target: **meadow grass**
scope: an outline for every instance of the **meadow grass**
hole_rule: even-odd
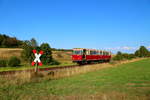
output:
[[[25,65],[21,65],[16,67],[8,67],[10,66],[6,67],[0,67],[0,72],[5,71],[12,71],[21,70],[34,69],[35,67],[36,66],[32,66],[28,64],[28,66],[26,63]],[[78,65],[75,63],[62,63],[59,65],[43,65],[38,67],[42,69],[43,68],[57,67],[69,66],[74,65]]]
[[[21,58],[21,53],[23,49],[19,48],[0,48],[0,58],[3,59],[8,59],[13,56],[15,56]],[[61,63],[71,63],[72,61],[71,57],[72,53],[71,51],[52,51],[52,56],[53,58]]]
[[[0,48],[0,59],[7,59],[7,61],[10,57],[15,56],[21,59],[22,61],[21,65],[17,67],[8,67],[10,66],[6,67],[0,67],[0,71],[4,71],[17,70],[23,70],[30,69],[34,69],[34,67],[30,65],[25,63],[21,58],[21,53],[23,49],[19,48]],[[52,54],[53,58],[59,62],[60,62],[60,65],[44,65],[38,68],[42,68],[55,67],[59,67],[64,66],[77,65],[74,63],[72,63],[71,54],[73,53],[69,51],[65,52],[66,51],[52,51]]]
[[[15,56],[20,58],[21,54],[21,53],[23,49],[19,48],[0,48],[0,58],[3,59],[7,59],[11,57],[11,56]]]
[[[31,81],[21,84],[17,84],[17,82],[13,85],[10,81],[12,80],[5,80],[1,78],[0,83],[0,97],[1,99],[22,100],[30,100],[34,99],[39,100],[41,99],[46,100],[44,99],[51,100],[79,100],[77,99],[84,100],[149,100],[150,96],[150,59],[144,59],[139,61],[127,63],[119,65],[115,65],[112,67],[107,68],[90,72],[84,74],[76,75],[59,79],[55,79],[53,80],[49,79],[40,81],[39,80],[34,81],[30,80]],[[94,65],[90,65],[90,67],[96,66]],[[98,66],[101,67],[101,65]]]

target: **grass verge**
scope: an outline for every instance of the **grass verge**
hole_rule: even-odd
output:
[[[76,100],[80,99],[81,100],[130,100],[149,100],[150,96],[150,66],[149,68],[150,63],[150,59],[144,59],[139,61],[127,63],[126,64],[116,65],[112,67],[94,71],[95,72],[89,72],[85,74],[75,75],[77,76],[68,77],[60,79],[50,80],[35,81],[31,81],[21,84],[17,83],[13,84],[11,82],[12,79],[8,81],[1,78],[0,81],[0,98],[5,99],[26,100],[30,100],[34,99],[38,100],[42,99],[45,100],[45,99],[49,100],[53,99],[54,100],[68,100],[72,99]],[[92,67],[93,65],[89,66]],[[100,64],[99,67],[101,67]],[[27,76],[26,73],[25,76]]]
[[[0,67],[0,72],[5,71],[19,70],[25,70],[29,69],[33,69],[36,67],[29,65],[20,65],[22,66],[14,67]],[[47,65],[39,66],[39,68],[43,68],[56,67],[61,67],[65,66],[78,65],[74,63],[62,63],[59,65]]]

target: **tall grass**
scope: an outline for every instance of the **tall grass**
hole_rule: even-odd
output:
[[[72,52],[68,51],[67,52],[65,51],[52,51],[52,54],[53,58],[62,63],[72,63],[72,59],[71,58]]]
[[[115,66],[126,63],[133,62],[144,59],[142,58],[143,59],[139,58],[137,59],[129,60],[116,62],[114,63],[105,63],[101,64],[89,65],[80,66],[72,68],[60,69],[48,72],[46,72],[48,76],[49,77],[53,79],[56,79],[64,77],[69,77],[74,75],[81,74],[93,71],[99,70],[104,68],[115,67],[113,66],[117,67]]]
[[[98,100],[149,100],[149,90],[148,92],[149,87],[148,83],[150,82],[148,76],[149,76],[148,69],[149,71],[148,63],[149,65],[149,60],[143,60],[138,62],[127,64],[122,64],[125,63],[132,62],[140,60],[141,59],[135,59],[137,60],[127,61],[121,62],[113,64],[102,64],[92,65],[80,66],[76,68],[70,68],[52,71],[47,71],[40,73],[36,76],[32,73],[22,72],[24,73],[16,73],[15,75],[7,76],[0,77],[0,83],[1,81],[0,89],[1,87],[0,93],[2,97],[2,98],[9,99],[6,97],[14,98],[12,99],[26,100],[30,100],[34,99],[39,100],[43,99],[44,100]],[[136,86],[142,81],[143,81],[145,85],[141,86]],[[69,76],[74,76],[69,78],[62,78],[63,77],[67,77]],[[115,68],[109,68],[107,67],[113,67]],[[63,79],[59,79],[58,81],[58,77]],[[83,74],[81,73],[86,73],[88,74]],[[72,75],[76,75],[78,76],[75,76]],[[103,69],[107,68],[109,69]],[[78,75],[76,74],[82,74]],[[93,71],[95,72],[90,72]],[[53,79],[55,80],[50,80]]]
[[[6,75],[0,76],[0,80],[3,81],[3,85],[14,85],[12,84],[16,85],[20,85],[31,81],[30,78],[31,80],[31,73],[23,71],[24,72],[16,73],[13,75]]]
[[[35,77],[38,81],[40,80],[56,79],[67,77],[70,77],[71,76],[85,73],[95,71],[106,68],[112,67],[116,67],[121,64],[132,62],[134,62],[142,59],[135,59],[128,61],[124,61],[116,62],[112,64],[113,63],[107,63],[99,64],[91,65],[87,65],[75,67],[67,68],[63,69],[59,69],[50,71],[47,71],[39,72],[36,76],[33,71],[32,73],[30,72],[25,72],[27,71],[19,72],[13,75],[9,75],[1,76],[1,79],[3,79],[7,81],[8,83],[19,84],[23,84],[27,82],[31,82]],[[11,80],[9,81],[6,80]],[[39,77],[39,80],[38,79]]]
[[[13,48],[15,49],[11,48],[0,48],[0,58],[5,59],[7,59],[11,57],[12,56],[20,57],[21,55],[22,49],[18,48]]]

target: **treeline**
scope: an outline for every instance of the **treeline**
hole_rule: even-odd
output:
[[[35,49],[36,49],[38,53],[41,49],[44,53],[40,58],[43,64],[46,65],[59,65],[60,63],[54,59],[53,60],[52,54],[52,50],[49,44],[47,43],[43,43],[40,45],[39,46],[37,42],[33,37],[31,40],[27,40],[22,42],[21,48],[23,48],[23,51],[21,53],[21,59],[18,59],[20,58],[14,56],[9,59],[0,59],[0,67],[7,67],[5,66],[14,67],[19,66],[21,63],[21,61],[24,61],[25,64],[27,64],[31,65],[31,63],[35,58],[35,57],[32,51]]]
[[[22,46],[23,42],[24,41],[19,40],[15,37],[11,37],[7,35],[3,34],[0,34],[0,47],[7,48],[17,48]]]
[[[20,59],[17,57],[11,57],[11,58],[7,60],[8,59],[0,59],[0,67],[4,67],[8,65],[9,66],[13,66],[11,67],[18,66],[22,60],[23,61],[26,63],[32,64],[31,63],[34,59],[35,57],[32,51],[34,49],[35,49],[39,52],[41,50],[45,51],[43,52],[45,53],[41,56],[41,60],[44,65],[56,65],[60,64],[59,62],[54,59],[53,59],[52,55],[52,51],[53,49],[58,50],[54,48],[52,49],[48,43],[43,43],[40,45],[39,46],[36,40],[37,39],[32,38],[31,40],[24,40],[26,41],[19,40],[15,37],[11,37],[4,34],[0,34],[0,47],[3,48],[22,48],[23,50],[21,54],[21,59]],[[11,63],[15,63],[16,64],[11,64]],[[8,63],[11,62],[10,64]]]
[[[44,65],[56,65],[61,64],[59,62],[54,59],[53,60],[52,53],[52,49],[48,43],[43,43],[40,45],[38,45],[37,41],[33,38],[30,40],[28,40],[24,42],[22,46],[23,50],[21,54],[22,59],[25,61],[30,64],[33,60],[35,57],[32,51],[34,49],[35,49],[39,52],[41,50],[45,53],[41,56],[41,60]]]
[[[128,60],[139,57],[141,58],[142,57],[150,57],[150,52],[146,47],[142,46],[141,45],[139,49],[134,52],[136,53],[131,54],[125,53],[119,52],[121,51],[117,52],[117,53],[115,57],[113,57],[113,60],[118,60],[118,61],[122,60],[126,60],[127,59]]]
[[[30,42],[35,44],[36,43],[33,43],[37,41],[35,39],[27,40],[26,41],[20,40],[15,37],[11,37],[5,34],[0,34],[0,48],[22,48],[23,44],[28,43],[26,44],[31,44],[29,42],[30,40]],[[56,51],[73,51],[70,49],[63,49],[51,48],[51,50]]]

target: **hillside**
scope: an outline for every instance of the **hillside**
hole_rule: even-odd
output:
[[[71,60],[71,56],[72,52],[70,51],[52,51],[52,54],[53,58],[62,63],[71,63],[72,61]],[[20,57],[21,55],[22,49],[18,48],[0,48],[0,58],[6,59],[12,57],[10,56],[15,56]]]
[[[22,40],[19,40],[15,37],[11,37],[5,34],[1,34],[0,32],[0,47],[8,48],[12,47],[10,48],[13,48],[22,47],[20,46],[24,43],[23,42]]]

